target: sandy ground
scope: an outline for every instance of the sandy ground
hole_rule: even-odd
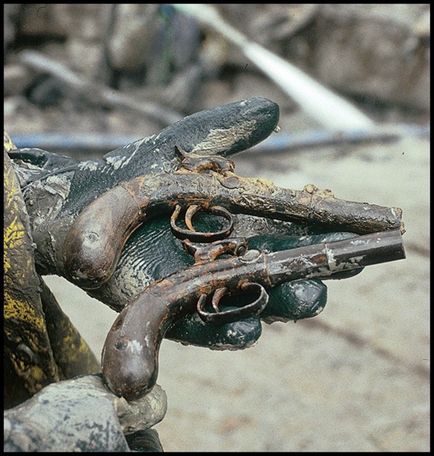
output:
[[[407,231],[404,237],[407,255],[407,260],[369,267],[361,274],[345,281],[329,281],[329,298],[325,311],[314,319],[285,324],[264,325],[262,337],[255,346],[241,352],[220,352],[164,341],[161,348],[159,383],[167,392],[169,405],[165,419],[157,426],[165,451],[429,451],[429,311],[429,144],[427,140],[406,139],[393,144],[377,146],[345,146],[292,153],[282,153],[260,158],[242,154],[235,158],[238,174],[267,177],[282,186],[299,189],[308,183],[332,189],[339,198],[402,207]],[[106,334],[116,314],[61,278],[50,276],[47,281],[63,307],[99,356]]]

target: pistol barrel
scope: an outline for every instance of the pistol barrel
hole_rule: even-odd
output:
[[[394,230],[364,235],[352,239],[326,244],[327,254],[329,258],[329,264],[331,269],[345,267],[346,269],[347,265],[355,264],[361,267],[381,263],[404,259],[405,257],[405,252],[400,231]]]
[[[267,255],[266,261],[270,283],[274,286],[287,281],[308,278],[327,278],[332,275],[341,272],[359,269],[369,265],[393,261],[406,258],[400,230],[394,230],[367,234],[344,240],[301,247],[272,253]]]

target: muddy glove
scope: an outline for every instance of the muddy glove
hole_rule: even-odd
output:
[[[253,98],[194,114],[168,127],[158,134],[125,146],[107,154],[100,160],[75,161],[71,158],[34,150],[21,150],[11,154],[24,191],[24,196],[32,224],[33,237],[37,247],[35,254],[37,267],[41,274],[58,274],[72,280],[65,267],[64,249],[66,236],[78,215],[107,190],[136,177],[157,173],[172,173],[180,168],[181,158],[178,151],[186,151],[188,156],[214,156],[216,160],[249,148],[266,138],[276,128],[279,116],[278,105],[262,98]],[[118,312],[153,281],[193,264],[193,258],[185,251],[180,240],[173,235],[170,228],[170,214],[147,220],[133,232],[123,247],[115,269],[108,281],[98,288],[86,291]],[[351,236],[347,233],[332,233],[309,237],[316,231],[309,226],[238,214],[232,236],[249,236],[249,248],[265,248],[273,250],[323,241],[332,241]],[[181,319],[167,334],[167,338],[216,349],[245,348],[257,340],[261,333],[260,317],[254,316],[218,327],[207,326],[194,314]],[[293,320],[315,316],[322,311],[326,303],[326,287],[320,280],[301,280],[276,287],[270,294],[270,301],[263,315],[267,322]],[[120,228],[107,223],[107,233],[115,232]]]
[[[156,431],[149,428],[162,420],[166,412],[167,404],[165,393],[157,384],[150,393],[137,400],[129,402],[110,393],[103,384],[99,375],[89,375],[51,384],[20,405],[4,412],[4,452],[76,452],[96,452],[163,451]]]

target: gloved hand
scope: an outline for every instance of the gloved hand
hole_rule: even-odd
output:
[[[149,429],[164,418],[167,407],[166,393],[157,384],[148,394],[137,400],[128,402],[123,398],[118,397],[108,391],[99,375],[88,375],[50,384],[25,402],[4,412],[4,451],[9,452],[46,452],[73,452],[77,451],[96,452],[163,451],[156,430]]]
[[[179,167],[180,159],[175,147],[198,154],[227,156],[248,148],[263,140],[276,128],[279,116],[278,105],[262,98],[253,98],[192,115],[170,126],[158,134],[125,146],[107,154],[100,160],[78,161],[42,151],[22,150],[11,154],[24,191],[24,197],[31,221],[33,237],[37,247],[35,254],[38,271],[42,274],[59,274],[69,278],[62,259],[64,240],[78,214],[106,190],[140,175],[159,172],[171,173]],[[127,241],[112,277],[97,290],[85,290],[91,295],[119,311],[151,282],[193,264],[193,259],[184,249],[180,240],[174,237],[170,229],[169,217],[165,215],[147,221],[134,232]],[[254,343],[261,334],[261,318],[268,322],[293,320],[315,316],[323,310],[327,296],[326,286],[320,280],[300,280],[284,284],[271,290],[269,303],[260,318],[253,316],[240,321],[216,327],[206,325],[195,315],[186,316],[170,329],[166,337],[183,342],[218,349],[242,349]],[[271,251],[313,243],[338,240],[352,236],[348,233],[319,233],[317,228],[286,222],[278,222],[258,217],[237,215],[233,236],[249,236],[249,248],[265,248]],[[106,228],[116,230],[117,226]]]

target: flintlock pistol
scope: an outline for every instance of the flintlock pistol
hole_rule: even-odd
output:
[[[324,279],[341,272],[357,270],[369,265],[403,259],[405,255],[400,230],[392,230],[364,235],[340,241],[312,245],[270,253],[246,249],[247,241],[241,237],[210,243],[207,250],[205,246],[195,252],[196,263],[190,267],[151,284],[131,303],[121,311],[107,335],[102,354],[102,373],[107,386],[116,394],[131,400],[144,395],[155,385],[158,373],[158,356],[160,344],[166,332],[176,320],[189,312],[197,311],[205,322],[220,324],[237,320],[251,314],[260,314],[267,304],[268,296],[266,289],[291,280],[310,278]],[[238,309],[221,311],[219,307],[222,297],[238,293],[254,293],[258,295],[254,301]],[[207,311],[207,299],[210,295],[213,311]],[[233,254],[228,258],[214,259],[227,252]],[[194,251],[196,246],[187,241],[188,247]]]
[[[231,213],[240,213],[287,221],[321,224],[334,229],[362,234],[399,229],[404,232],[401,209],[385,207],[367,203],[346,201],[334,197],[330,190],[320,190],[313,185],[306,185],[302,191],[279,187],[263,179],[242,177],[235,174],[233,161],[223,157],[213,156],[209,157],[187,153],[177,147],[182,159],[180,168],[174,173],[153,173],[131,179],[105,192],[83,210],[71,226],[65,239],[63,250],[63,260],[66,274],[72,282],[85,289],[97,289],[112,276],[126,241],[136,229],[150,217],[172,211],[171,225],[174,232],[180,238],[198,242],[209,242],[225,238],[231,234],[233,222]],[[228,226],[217,232],[203,233],[196,231],[192,225],[192,216],[200,210],[224,217],[228,222]],[[188,229],[178,228],[176,221],[181,211],[185,211],[185,223]]]

